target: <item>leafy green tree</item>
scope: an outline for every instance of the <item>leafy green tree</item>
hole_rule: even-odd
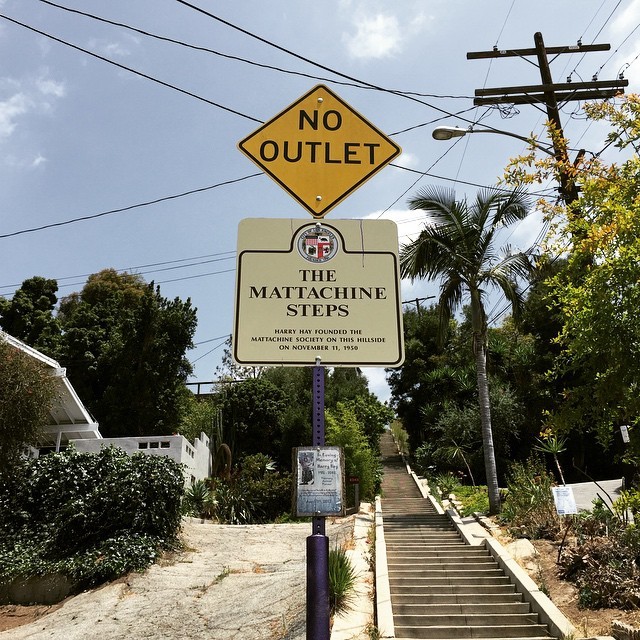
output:
[[[437,342],[438,326],[438,313],[435,306],[418,311],[406,310],[403,315],[405,354],[405,360],[402,367],[387,370],[387,380],[390,387],[393,407],[408,433],[412,450],[417,449],[425,439],[427,434],[424,428],[421,412],[424,406],[431,403],[436,393],[433,387],[433,381],[429,379],[430,372],[438,368],[446,348],[446,343],[442,344]]]
[[[60,326],[53,313],[57,300],[58,283],[54,280],[36,276],[24,281],[11,300],[0,298],[0,325],[7,333],[33,347],[49,355],[54,353],[60,338]]]
[[[367,378],[359,368],[343,367],[337,367],[328,371],[326,376],[325,393],[325,407],[335,407],[340,402],[344,402],[369,393]]]
[[[267,380],[277,387],[284,395],[286,402],[281,415],[281,451],[276,459],[283,468],[291,468],[291,451],[293,447],[310,445],[312,441],[312,418],[313,410],[312,406],[313,398],[312,390],[313,380],[313,372],[311,367],[274,367],[265,369],[262,373],[263,379]]]
[[[187,392],[184,397],[180,414],[180,421],[177,430],[177,432],[192,441],[203,432],[211,439],[215,439],[215,432],[218,421],[218,408],[212,399],[199,399],[190,392]]]
[[[374,498],[377,487],[378,467],[377,456],[369,445],[366,435],[352,408],[342,403],[338,403],[337,408],[326,411],[326,444],[330,446],[339,446],[343,448],[345,461],[345,472],[347,476],[357,476],[360,480],[360,495],[363,500],[370,500]]]
[[[25,445],[36,445],[43,429],[50,419],[50,412],[55,396],[55,383],[46,366],[9,344],[0,335],[0,477],[8,473],[18,460]]]
[[[559,166],[553,157],[536,158],[533,148],[527,157],[513,159],[505,175],[510,184],[540,181],[564,169],[580,184],[580,198],[569,206],[542,202],[541,206],[552,224],[547,242],[552,257],[567,255],[561,270],[546,280],[548,291],[545,301],[560,321],[551,381],[558,390],[559,406],[551,407],[546,424],[555,433],[572,434],[566,446],[573,448],[576,437],[599,442],[600,460],[602,447],[608,448],[614,444],[614,428],[621,424],[638,425],[640,413],[640,380],[638,374],[640,362],[640,323],[637,311],[640,299],[640,208],[637,195],[640,188],[640,161],[637,152],[640,135],[640,96],[629,95],[613,102],[587,104],[584,109],[591,120],[609,124],[608,146],[620,148],[620,162],[608,164],[598,155],[580,157],[573,167]],[[639,452],[636,430],[632,428],[632,448]]]
[[[518,278],[527,276],[530,266],[528,257],[522,252],[513,253],[507,252],[500,259],[496,253],[497,233],[503,227],[524,219],[528,214],[528,199],[522,191],[505,192],[481,191],[474,202],[457,201],[453,191],[427,188],[408,201],[410,208],[426,211],[428,219],[417,240],[403,247],[400,255],[401,273],[403,277],[441,279],[439,303],[439,334],[443,339],[454,312],[461,305],[464,294],[469,295],[473,336],[473,352],[475,357],[485,466],[491,514],[500,511],[500,500],[492,430],[486,360],[488,325],[484,306],[487,289],[497,287],[505,296],[517,314],[523,297],[517,283]]]
[[[291,450],[283,451],[282,440],[282,420],[287,402],[287,398],[281,389],[265,378],[261,377],[226,386],[218,400],[218,404],[222,411],[222,418],[227,444],[231,449],[234,461],[244,456],[263,453],[274,459],[280,467],[290,467]]]
[[[68,375],[79,395],[98,420],[103,434],[109,436],[159,434],[168,434],[176,431],[180,422],[180,411],[186,390],[184,384],[192,369],[184,353],[191,347],[197,321],[196,312],[189,301],[165,299],[160,293],[160,289],[146,283],[139,275],[123,274],[109,268],[91,276],[82,290],[62,300],[58,316],[63,330],[59,359],[67,368]]]
[[[354,414],[360,424],[370,446],[374,451],[378,451],[380,438],[386,427],[391,423],[395,416],[394,411],[388,406],[380,402],[376,396],[367,391],[344,403]]]

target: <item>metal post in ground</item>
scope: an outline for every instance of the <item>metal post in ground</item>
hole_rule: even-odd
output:
[[[312,535],[307,538],[307,613],[306,640],[329,640],[330,634],[329,588],[328,566],[329,544],[328,538],[325,533],[325,516],[314,516],[312,520]],[[320,358],[316,358],[316,365],[313,369],[313,423],[312,446],[321,448],[325,443],[324,406],[325,402],[324,377],[324,367],[320,365]]]

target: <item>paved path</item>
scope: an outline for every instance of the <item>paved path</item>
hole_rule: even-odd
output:
[[[126,578],[71,598],[59,609],[29,624],[0,633],[1,640],[304,640],[306,605],[306,537],[311,534],[310,524],[234,526],[186,523],[184,527],[186,550],[172,562],[156,564],[143,573],[129,574]],[[351,538],[354,517],[340,519],[327,520],[327,532],[333,544]]]
[[[598,481],[597,484],[593,482],[574,483],[566,485],[572,488],[576,504],[579,510],[591,510],[593,507],[593,499],[600,497],[610,506],[613,501],[620,497],[620,493],[622,489],[622,479],[613,479],[615,480]]]

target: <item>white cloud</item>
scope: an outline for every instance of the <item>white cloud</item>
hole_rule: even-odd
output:
[[[418,166],[418,158],[416,155],[409,152],[403,151],[400,156],[394,159],[394,164],[406,168],[413,168]]]
[[[16,119],[28,111],[32,104],[31,100],[23,93],[18,93],[5,100],[0,102],[0,139],[9,137],[16,128]]]
[[[30,167],[35,168],[36,168],[45,163],[47,160],[45,157],[40,154],[38,154],[31,163]]]
[[[508,229],[509,233],[508,243],[513,247],[519,250],[528,250],[539,238],[544,225],[543,214],[537,210],[531,213],[523,220],[516,225]]]
[[[357,58],[372,58],[376,59],[388,57],[401,51],[401,30],[396,16],[380,14],[372,16],[362,16],[356,20],[356,35],[344,35],[343,39],[351,56]]]
[[[398,15],[389,12],[383,3],[368,1],[342,0],[339,4],[340,10],[344,16],[352,25],[351,32],[343,34],[342,39],[350,56],[359,59],[380,59],[396,55],[402,51],[406,42],[424,30],[434,18],[424,13],[421,2],[414,2],[412,8],[408,8]]]
[[[626,8],[612,22],[610,30],[618,35],[626,35],[629,31],[630,25],[636,25],[640,19],[640,0],[632,0]]]
[[[89,48],[102,54],[108,57],[125,57],[130,55],[131,51],[119,42],[106,42],[102,40],[94,39],[89,40]]]
[[[65,87],[63,83],[41,77],[36,80],[36,86],[40,93],[47,96],[64,97],[66,93]]]

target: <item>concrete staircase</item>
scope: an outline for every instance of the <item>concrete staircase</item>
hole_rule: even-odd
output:
[[[390,433],[384,433],[381,442],[381,452],[384,468],[382,487],[382,512],[390,595],[396,638],[415,638],[436,640],[474,638],[495,639],[499,638],[548,639],[552,637],[546,626],[539,623],[538,614],[534,613],[486,548],[466,545],[449,517],[438,513],[430,500],[424,498],[397,451]]]

